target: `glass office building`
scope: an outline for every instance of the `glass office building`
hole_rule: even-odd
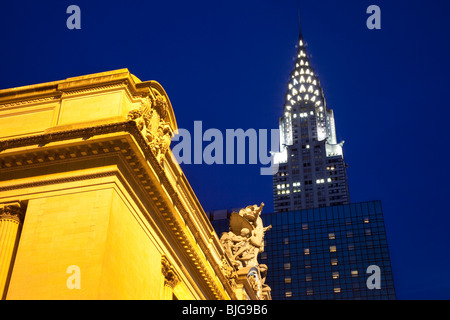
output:
[[[268,265],[268,274],[266,282],[272,289],[272,298],[284,300],[331,299],[361,300],[374,299],[395,299],[395,292],[382,210],[381,201],[368,202],[277,213],[261,214],[265,226],[272,225],[272,229],[265,234],[265,251],[259,255],[259,262]],[[228,221],[223,212],[215,216],[213,211],[210,218],[218,235],[228,230]]]

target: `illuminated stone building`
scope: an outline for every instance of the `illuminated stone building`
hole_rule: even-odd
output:
[[[298,51],[294,69],[291,73],[286,94],[282,117],[280,119],[280,152],[275,155],[275,162],[280,166],[273,178],[274,212],[282,212],[311,208],[337,205],[350,203],[345,161],[342,148],[344,141],[337,141],[333,109],[328,108],[318,76],[310,64],[306,49],[306,45],[301,30],[298,42]]]
[[[154,81],[141,81],[125,69],[70,78],[65,80],[0,90],[0,293],[3,299],[260,299],[269,297],[258,295],[247,274],[237,269],[228,261],[221,243],[186,178],[171,152],[169,145],[177,126],[171,103],[162,86]],[[252,275],[252,280],[259,274],[257,269]]]

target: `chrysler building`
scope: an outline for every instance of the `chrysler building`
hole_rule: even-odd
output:
[[[289,77],[282,116],[279,121],[280,135],[280,152],[275,154],[274,161],[278,166],[278,170],[273,176],[274,212],[289,211],[345,204],[350,203],[346,169],[343,153],[343,141],[337,141],[333,109],[328,108],[318,77],[311,65],[307,54],[305,42],[301,30],[298,41],[298,50],[294,68]]]

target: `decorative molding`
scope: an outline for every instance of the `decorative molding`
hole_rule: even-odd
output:
[[[56,96],[53,96],[42,98],[29,99],[18,101],[8,103],[0,104],[0,109],[13,108],[11,107],[23,106],[29,104],[34,104],[44,102],[48,102],[53,101],[60,100],[60,95]]]
[[[162,273],[164,277],[164,285],[168,286],[173,289],[180,282],[179,278],[175,272],[173,267],[165,255],[161,255],[161,261]]]
[[[80,88],[69,90],[71,89],[60,89],[63,93],[64,96],[68,96],[72,95],[88,93],[100,91],[104,90],[108,90],[112,89],[121,88],[127,85],[127,81],[125,80],[120,80],[115,83],[107,84],[108,85],[93,86],[95,87],[90,86],[85,88]]]
[[[17,223],[21,223],[23,221],[25,213],[24,206],[19,202],[16,202],[12,203],[8,203],[1,205],[0,206],[0,220],[11,220]]]

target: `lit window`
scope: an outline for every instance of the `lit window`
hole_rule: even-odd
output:
[[[332,258],[331,261],[331,265],[335,266],[338,265],[338,260],[336,258]]]
[[[310,275],[306,275],[305,278],[306,283],[307,282],[312,281],[312,276]]]
[[[335,239],[335,234],[333,233],[329,233],[328,236],[329,239]]]
[[[333,181],[332,180],[331,178],[327,178],[327,182],[329,183]]]
[[[304,250],[304,254],[307,255],[311,254],[310,253],[310,249],[309,248],[305,248]]]
[[[332,278],[334,279],[338,279],[339,277],[339,272],[336,271],[332,273]]]
[[[305,83],[305,80],[303,76],[301,76],[300,79],[300,83]]]
[[[291,291],[287,291],[286,293],[285,291],[285,297],[288,298],[292,297],[292,292]]]
[[[330,252],[336,252],[336,246],[330,246],[329,249]]]
[[[302,85],[300,87],[300,93],[305,92],[306,92],[306,88]]]
[[[334,293],[340,293],[341,291],[341,289],[339,288],[334,288]]]
[[[309,224],[306,223],[302,224],[302,230],[308,230],[308,225]]]
[[[289,263],[285,263],[284,266],[284,270],[290,270],[291,268],[291,264]]]
[[[352,270],[351,272],[351,276],[354,277],[358,277],[358,270]]]
[[[286,283],[287,284],[292,282],[292,281],[291,277],[288,277],[284,278],[284,283]]]
[[[369,218],[367,217],[364,218],[364,223],[369,223]]]

